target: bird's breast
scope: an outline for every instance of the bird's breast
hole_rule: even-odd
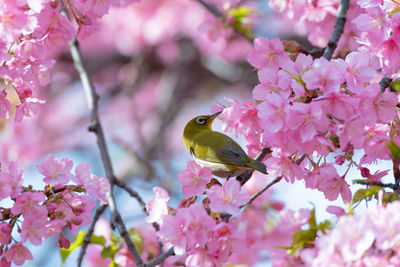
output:
[[[212,162],[199,159],[194,156],[193,155],[194,161],[202,167],[206,167],[210,169],[213,174],[214,175],[222,178],[226,178],[240,175],[246,168],[241,167],[228,164]]]

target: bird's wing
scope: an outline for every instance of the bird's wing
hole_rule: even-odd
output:
[[[197,139],[197,143],[198,147],[195,150],[202,149],[202,153],[203,157],[202,160],[213,162],[236,165],[245,167],[250,160],[246,153],[243,150],[236,142],[229,137],[221,133],[212,131],[214,132],[208,132],[207,135],[201,136]]]

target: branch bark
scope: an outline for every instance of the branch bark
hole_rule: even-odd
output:
[[[88,246],[90,243],[92,233],[93,234],[95,226],[98,220],[105,210],[107,206],[108,205],[102,204],[96,210],[95,214],[88,230],[84,238],[81,248],[78,258],[78,266],[81,266],[82,262]]]
[[[326,47],[324,52],[323,57],[329,60],[331,59],[334,52],[337,46],[339,40],[343,32],[345,26],[346,20],[346,16],[349,6],[349,0],[341,0],[341,2],[339,6],[334,29],[330,39],[327,46]]]
[[[113,189],[116,182],[112,165],[108,150],[102,125],[99,116],[99,107],[98,109],[99,96],[89,75],[85,69],[78,41],[75,37],[70,43],[70,50],[76,70],[78,71],[88,102],[88,106],[91,112],[91,124],[88,129],[96,135],[98,148],[100,152],[106,175],[111,185],[110,191],[107,197],[113,221],[126,244],[137,266],[143,266],[143,262],[129,235],[125,225],[117,208],[113,192]]]

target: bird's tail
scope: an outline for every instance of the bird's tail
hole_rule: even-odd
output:
[[[251,160],[253,161],[249,164],[249,168],[250,167],[264,174],[268,174],[267,171],[266,165],[261,162],[255,160]]]

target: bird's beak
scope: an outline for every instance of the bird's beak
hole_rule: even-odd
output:
[[[220,112],[217,112],[211,115],[211,118],[214,119],[220,114],[222,113],[222,111],[218,111]]]

